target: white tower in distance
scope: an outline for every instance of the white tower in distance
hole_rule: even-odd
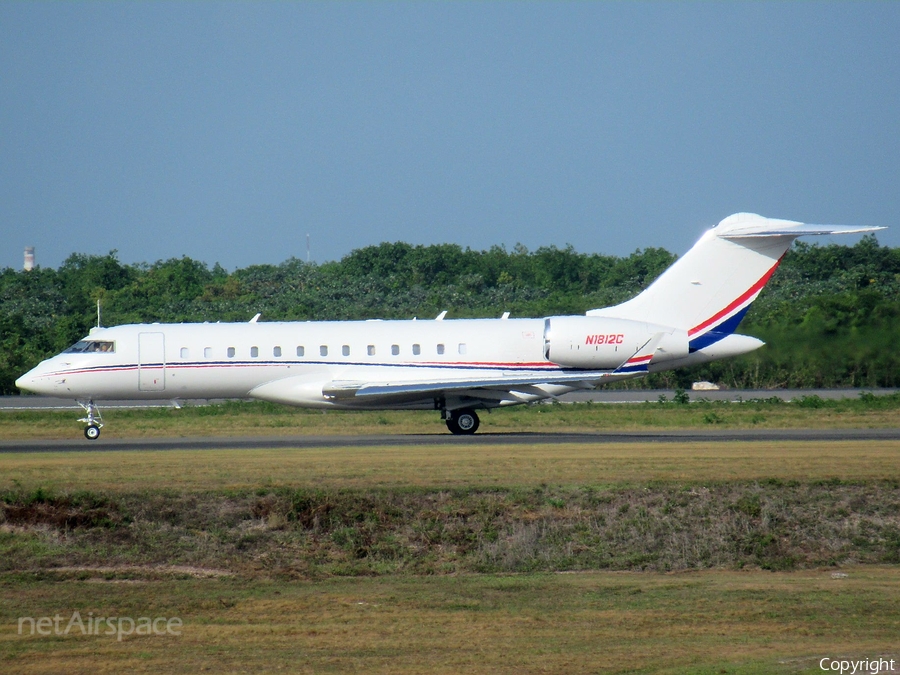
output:
[[[25,247],[24,254],[24,271],[31,271],[34,267],[35,258],[34,253],[34,247]]]

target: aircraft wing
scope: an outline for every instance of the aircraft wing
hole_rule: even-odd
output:
[[[639,376],[643,373],[625,374],[615,373],[611,371],[577,371],[561,373],[549,373],[534,375],[513,375],[496,377],[475,377],[463,379],[447,379],[431,381],[418,380],[391,382],[368,382],[348,380],[336,380],[323,387],[323,394],[338,399],[348,399],[353,398],[359,400],[396,396],[420,395],[425,396],[447,393],[472,392],[476,390],[487,390],[511,392],[525,389],[534,394],[534,385],[553,384],[590,388],[604,382]]]
[[[326,371],[275,380],[258,386],[249,392],[250,397],[289,405],[306,404],[327,401],[351,406],[355,404],[374,405],[413,404],[433,398],[452,397],[468,400],[478,400],[496,405],[503,401],[528,402],[551,397],[560,392],[553,387],[561,386],[576,389],[589,389],[605,383],[638,377],[646,373],[663,333],[655,335],[614,370],[591,370],[557,369],[547,372],[512,372],[502,373],[486,370],[471,370],[462,375],[459,368],[450,377],[447,368],[401,368],[397,380],[374,381],[371,377],[373,371],[364,367],[344,369],[334,376]]]
[[[537,388],[537,385],[560,385],[578,388],[593,388],[601,384],[641,376],[647,373],[650,362],[665,333],[658,333],[613,371],[563,370],[547,373],[528,374],[514,373],[499,376],[495,374],[465,378],[428,381],[417,380],[389,382],[373,382],[345,380],[336,380],[323,387],[323,394],[334,399],[355,399],[361,402],[378,398],[416,395],[425,396],[448,394],[462,394],[474,398],[479,398],[490,392],[485,398],[496,399],[497,392],[545,398],[551,395]]]

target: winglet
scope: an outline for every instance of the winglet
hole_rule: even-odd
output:
[[[649,365],[660,343],[665,335],[664,331],[655,334],[629,358],[613,371],[613,375],[624,374],[647,373],[649,369]]]

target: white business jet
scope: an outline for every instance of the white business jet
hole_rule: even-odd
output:
[[[137,324],[95,329],[66,351],[39,364],[15,382],[20,389],[41,394],[75,398],[86,411],[84,435],[89,439],[98,439],[103,422],[94,400],[248,398],[312,408],[367,409],[426,409],[439,411],[452,434],[473,434],[479,426],[478,410],[528,403],[625,379],[747,353],[763,345],[759,339],[733,333],[797,236],[871,232],[882,228],[811,225],[741,213],[722,220],[642,293],[621,305],[588,311],[585,316],[557,316],[535,319],[444,320],[445,311],[434,320],[386,320],[322,322],[257,322],[258,316],[248,323]]]

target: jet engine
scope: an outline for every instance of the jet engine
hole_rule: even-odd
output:
[[[621,319],[597,317],[562,316],[545,318],[544,337],[544,354],[548,360],[565,367],[605,370],[617,368],[636,353],[658,334],[663,333],[662,338],[657,347],[651,364],[687,357],[688,353],[688,336],[684,330],[636,321]]]

